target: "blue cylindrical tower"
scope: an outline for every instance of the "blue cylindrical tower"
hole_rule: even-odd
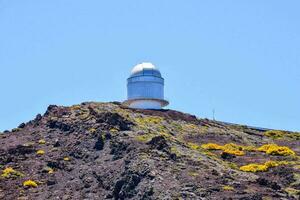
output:
[[[132,69],[130,77],[127,80],[127,101],[124,102],[129,106],[133,108],[148,109],[160,109],[165,106],[168,105],[168,101],[164,100],[164,80],[160,72],[153,64],[149,63],[142,63],[137,65]]]

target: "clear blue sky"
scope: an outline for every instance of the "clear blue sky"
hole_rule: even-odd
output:
[[[68,105],[76,104],[86,101],[123,101],[126,97],[126,79],[133,66],[144,61],[154,63],[162,72],[166,80],[166,96],[171,102],[169,108],[194,114],[201,118],[212,118],[212,110],[215,109],[215,116],[217,120],[265,127],[300,131],[300,1],[296,0],[283,1],[279,0],[244,0],[209,1],[191,0],[187,1],[177,0],[153,0],[149,1],[133,0],[126,1],[78,0],[25,0],[0,0],[0,130],[11,129],[21,123],[33,119],[38,112],[43,114],[49,104]]]

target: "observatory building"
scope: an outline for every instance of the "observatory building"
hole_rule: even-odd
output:
[[[163,107],[168,105],[170,103],[164,99],[164,80],[160,72],[153,64],[149,63],[142,63],[137,65],[132,69],[130,77],[127,80],[127,100],[123,103],[131,108],[146,109],[160,109]]]

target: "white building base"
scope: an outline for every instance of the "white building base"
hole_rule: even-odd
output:
[[[127,100],[123,102],[123,106],[124,105],[130,108],[141,109],[161,109],[169,104],[170,103],[166,100],[158,99],[130,99],[132,100]]]
[[[161,109],[162,107],[162,106],[160,101],[150,100],[134,100],[136,101],[132,101],[129,105],[130,108],[143,109]]]

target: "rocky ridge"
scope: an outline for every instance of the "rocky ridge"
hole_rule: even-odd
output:
[[[124,107],[119,103],[102,103],[88,102],[68,107],[50,105],[44,115],[38,115],[34,120],[22,124],[17,128],[0,135],[0,199],[137,199],[250,199],[299,199],[300,191],[300,134],[283,131],[264,131],[245,126],[231,125],[206,119],[199,119],[191,115],[171,110],[137,110]]]

